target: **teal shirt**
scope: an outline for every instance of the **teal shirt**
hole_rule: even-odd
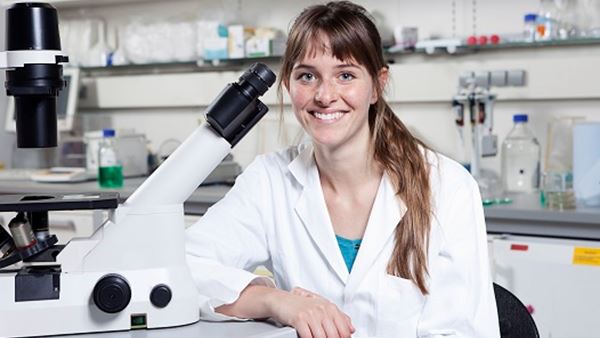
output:
[[[352,240],[341,237],[336,234],[336,238],[339,246],[346,265],[350,273],[351,270],[357,255],[362,239]]]

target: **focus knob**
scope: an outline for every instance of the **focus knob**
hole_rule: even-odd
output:
[[[150,297],[151,303],[155,306],[159,308],[163,308],[167,306],[171,300],[172,296],[172,292],[168,286],[163,284],[159,284],[154,287],[151,292]]]
[[[127,307],[131,299],[131,290],[129,285],[123,277],[117,274],[112,274],[102,277],[96,284],[93,291],[93,299],[96,306],[101,310],[107,313],[118,313]]]

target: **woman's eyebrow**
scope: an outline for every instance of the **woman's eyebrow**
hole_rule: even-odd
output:
[[[302,69],[315,70],[316,68],[316,67],[306,64],[299,64],[295,66],[294,65],[293,70]]]
[[[293,70],[302,69],[314,70],[317,68],[316,67],[311,65],[305,64],[299,64],[295,66],[294,65]],[[339,64],[334,67],[336,68],[359,68],[361,67],[356,64],[349,63],[345,63],[343,64]]]
[[[349,63],[345,64],[341,64],[334,66],[337,68],[359,68],[361,67],[356,64]]]

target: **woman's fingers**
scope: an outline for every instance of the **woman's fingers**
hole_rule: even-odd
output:
[[[290,291],[289,296],[278,299],[274,310],[273,317],[283,323],[294,327],[300,338],[350,338],[354,330],[349,317],[345,314],[334,304],[317,294],[301,288],[295,288]]]
[[[297,322],[294,326],[295,329],[299,337],[300,338],[313,338],[308,322],[304,321],[305,322]]]
[[[340,337],[343,338],[350,338],[352,333],[356,330],[354,328],[352,325],[349,317],[343,313],[340,312],[340,313],[333,318],[333,322],[334,322]]]

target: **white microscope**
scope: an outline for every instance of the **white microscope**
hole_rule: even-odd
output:
[[[185,141],[122,205],[118,205],[117,195],[111,193],[0,196],[0,211],[16,211],[17,215],[8,226],[10,233],[0,226],[0,336],[37,336],[178,326],[195,322],[199,320],[199,298],[185,259],[183,203],[240,140],[269,110],[259,99],[275,81],[275,76],[264,64],[255,64],[241,76],[237,83],[228,84],[206,111],[207,122],[196,129]],[[56,146],[56,94],[64,85],[60,63],[68,60],[61,52],[56,11],[51,5],[36,3],[17,3],[7,10],[7,50],[0,55],[0,67],[7,68],[7,94],[15,96],[18,147],[43,147]],[[111,209],[110,218],[88,238],[75,238],[64,246],[56,246],[56,238],[48,227],[48,210]]]

